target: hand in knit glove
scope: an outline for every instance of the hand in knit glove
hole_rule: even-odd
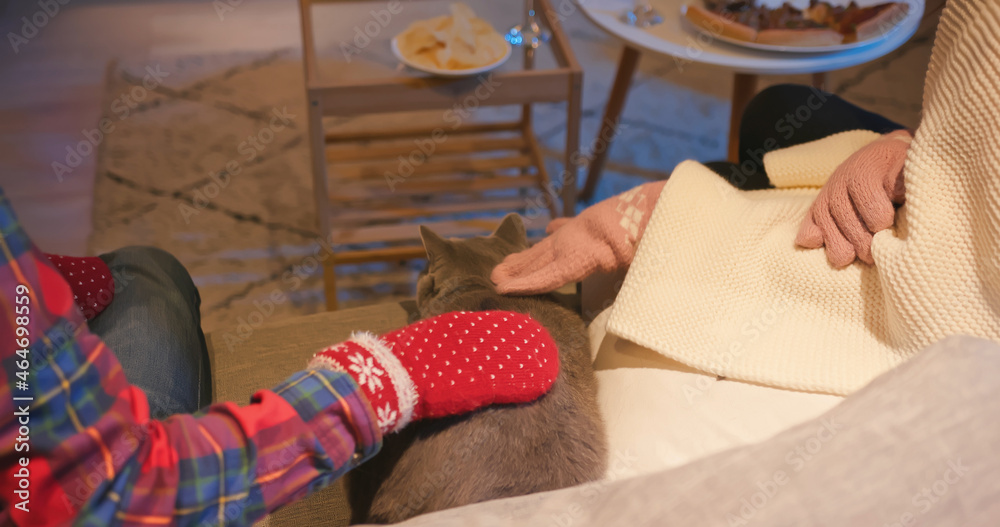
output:
[[[376,412],[380,429],[385,434],[400,430],[412,421],[461,414],[492,404],[523,403],[533,401],[547,392],[558,375],[559,363],[557,346],[545,328],[529,316],[513,312],[492,311],[488,312],[452,312],[418,322],[379,337],[366,333],[356,333],[348,340],[317,353],[309,364],[309,368],[324,368],[347,373],[355,379]]]
[[[827,259],[837,268],[849,265],[857,258],[869,264],[874,263],[871,252],[871,245],[874,234],[893,225],[895,218],[894,204],[902,204],[905,198],[904,189],[903,167],[912,135],[907,130],[898,130],[882,137],[855,152],[836,169],[815,200],[801,226],[795,243],[806,248],[818,248],[825,245]]]
[[[581,280],[598,270],[608,272],[631,264],[638,244],[665,183],[661,181],[641,185],[617,196],[609,198],[586,209],[578,217],[554,219],[547,228],[549,236],[529,249],[508,256],[494,270],[491,277],[501,294],[536,294],[554,290],[568,283]]]

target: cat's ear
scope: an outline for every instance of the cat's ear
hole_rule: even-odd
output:
[[[493,233],[493,236],[497,237],[517,246],[527,246],[527,240],[526,229],[520,216],[515,213],[511,213],[503,218],[501,223]]]
[[[444,253],[448,246],[448,242],[446,240],[426,226],[420,225],[419,230],[421,239],[426,252],[428,261],[433,262],[436,258]]]

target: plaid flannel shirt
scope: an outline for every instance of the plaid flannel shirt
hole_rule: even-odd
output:
[[[90,333],[65,281],[24,233],[0,189],[0,356],[5,374],[0,393],[0,524],[41,525],[64,524],[96,525],[249,524],[269,512],[320,489],[379,450],[382,438],[370,406],[350,375],[315,369],[299,372],[274,389],[257,392],[248,406],[220,402],[192,415],[176,415],[162,421],[150,420],[145,393],[128,383],[116,357],[97,336]]]

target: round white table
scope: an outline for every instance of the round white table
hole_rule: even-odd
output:
[[[878,58],[898,48],[916,32],[924,13],[925,0],[899,0],[910,4],[907,16],[884,37],[848,50],[823,53],[801,53],[756,50],[717,40],[694,29],[681,15],[681,5],[703,0],[652,0],[652,4],[663,16],[663,23],[649,28],[638,28],[622,22],[622,14],[635,6],[635,0],[576,0],[581,11],[596,25],[624,43],[615,78],[598,134],[599,139],[613,137],[642,51],[672,56],[681,65],[688,63],[710,64],[730,70],[734,75],[729,133],[728,157],[732,162],[738,159],[738,136],[739,120],[748,102],[755,94],[759,75],[792,74],[813,74],[813,85],[821,89],[825,87],[826,72],[858,65]],[[584,200],[591,199],[607,159],[609,146],[598,151],[590,163],[587,179],[580,196]],[[882,3],[887,0],[858,0],[861,5]],[[793,5],[808,4],[806,0],[792,0]],[[761,4],[772,4],[765,0]]]

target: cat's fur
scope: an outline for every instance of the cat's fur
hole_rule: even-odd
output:
[[[528,247],[524,226],[518,215],[509,214],[491,236],[450,242],[422,226],[421,233],[428,256],[428,268],[418,281],[418,308],[422,319],[453,311],[505,310],[529,314],[546,327],[559,347],[560,373],[551,390],[537,401],[522,405],[495,405],[465,416],[414,423],[400,433],[385,437],[383,452],[351,473],[347,489],[355,522],[395,523],[420,514],[488,500],[562,488],[597,479],[603,475],[607,461],[606,435],[596,400],[597,383],[591,365],[588,333],[580,317],[555,302],[550,296],[510,297],[497,294],[489,277],[494,267],[508,255]]]

